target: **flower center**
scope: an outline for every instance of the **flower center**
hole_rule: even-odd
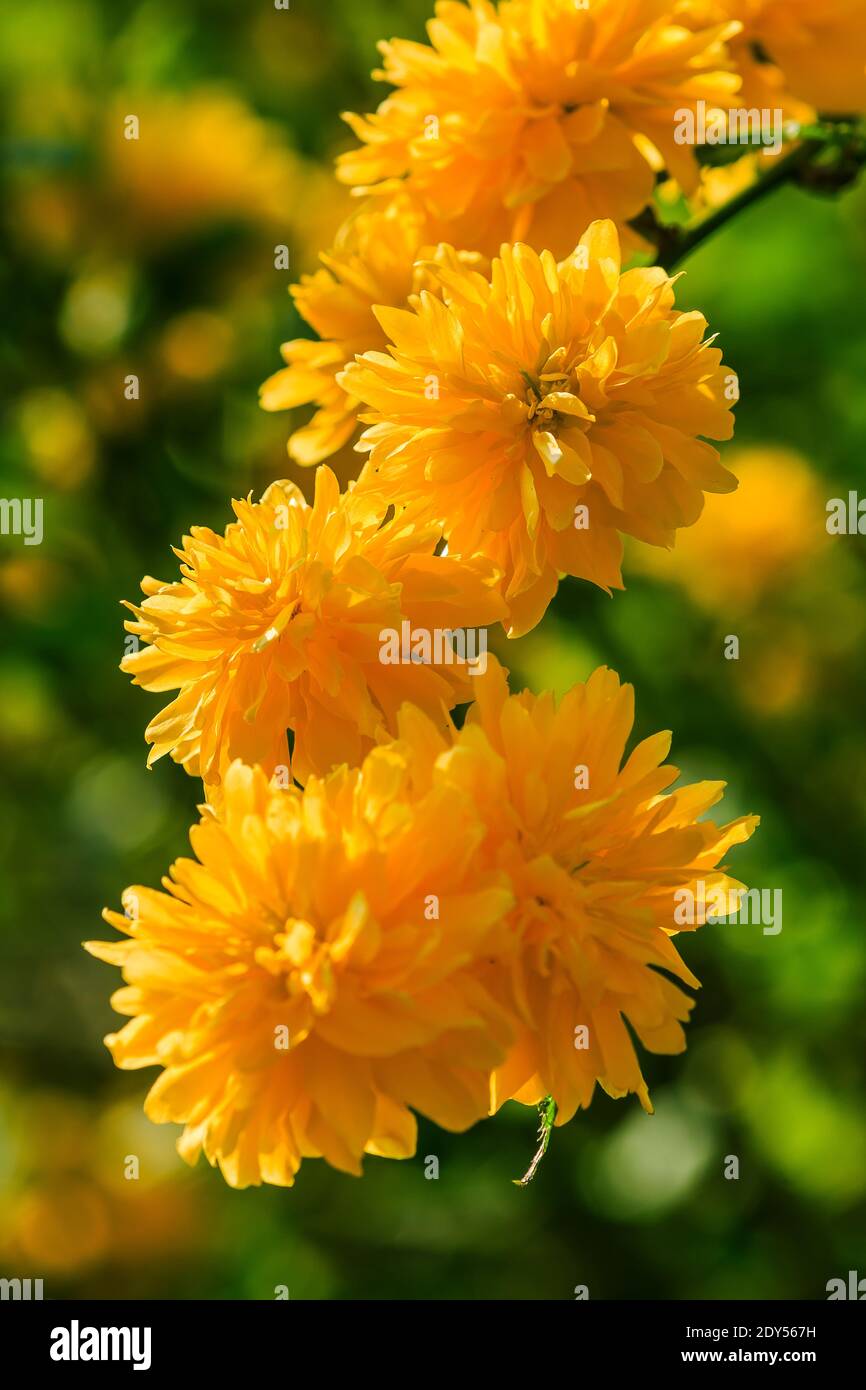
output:
[[[539,397],[533,397],[528,400],[529,408],[528,420],[538,428],[548,429],[556,422],[556,412],[546,407],[542,407]]]
[[[523,376],[527,386],[525,400],[528,408],[527,421],[533,428],[554,433],[561,422],[562,417],[558,411],[543,403],[551,392],[561,391],[579,395],[579,383],[562,373],[546,374],[542,380],[537,381],[524,372]]]

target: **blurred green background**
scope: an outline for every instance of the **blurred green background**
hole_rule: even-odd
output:
[[[278,343],[301,332],[286,287],[331,237],[346,201],[330,177],[330,158],[349,143],[338,112],[371,109],[376,39],[421,36],[428,0],[273,4],[193,0],[117,7],[106,0],[24,1],[0,17],[3,135],[2,496],[44,497],[43,545],[0,536],[0,1275],[45,1277],[47,1297],[269,1298],[284,1284],[293,1298],[570,1298],[580,1283],[596,1298],[824,1298],[827,1279],[866,1267],[866,1158],[863,880],[866,765],[866,541],[825,533],[826,502],[862,485],[866,452],[866,326],[862,297],[866,249],[866,197],[861,187],[832,202],[787,189],[746,213],[689,260],[678,299],[705,312],[742,384],[735,443],[725,457],[744,480],[740,494],[715,501],[671,557],[632,553],[623,596],[568,582],[541,628],[502,653],[517,683],[563,690],[603,662],[637,685],[637,735],[672,727],[675,761],[689,778],[728,778],[727,813],[760,812],[761,830],[730,862],[748,885],[783,890],[784,929],[774,937],[746,925],[707,926],[683,947],[702,983],[684,1057],[643,1059],[657,1114],[601,1096],[555,1138],[531,1188],[513,1187],[535,1147],[535,1112],[514,1104],[461,1138],[422,1125],[417,1159],[402,1164],[369,1158],[361,1182],[308,1161],[294,1190],[231,1191],[206,1165],[190,1172],[174,1153],[174,1127],[151,1127],[140,1112],[150,1073],[115,1073],[100,1037],[116,1024],[106,998],[115,981],[79,948],[128,883],[154,883],[185,846],[199,788],[167,759],[147,773],[142,729],[162,700],[133,689],[116,669],[125,649],[119,600],[136,596],[142,574],[174,575],[171,547],[191,524],[226,525],[230,500],[287,473],[288,417],[259,411],[257,385],[279,366]],[[147,120],[148,152],[131,171],[119,135],[127,112]],[[292,274],[274,270],[274,245],[290,247]],[[124,1157],[140,1155],[141,1180],[124,1180]],[[124,377],[140,376],[140,401],[124,400]],[[723,659],[726,635],[740,636],[740,660]],[[740,1157],[739,1181],[724,1180],[726,1155]],[[439,1156],[440,1180],[424,1179],[425,1156]]]

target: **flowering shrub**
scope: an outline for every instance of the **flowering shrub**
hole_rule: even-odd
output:
[[[538,625],[565,575],[618,590],[623,535],[662,549],[700,518],[705,496],[737,487],[714,444],[730,438],[739,386],[699,313],[676,309],[673,267],[726,216],[783,179],[841,187],[865,153],[852,111],[862,109],[866,40],[858,6],[749,0],[439,0],[426,44],[386,42],[381,77],[395,89],[370,117],[348,117],[360,145],[339,159],[339,177],[364,198],[316,272],[292,289],[300,313],[319,336],[284,345],[285,366],[261,388],[265,409],[315,408],[288,443],[294,461],[318,466],[312,505],[292,483],[275,481],[258,501],[240,500],[224,535],[194,526],[179,550],[180,580],[147,580],[127,630],[145,643],[122,662],[137,684],[176,696],[147,728],[151,762],[167,753],[205,784],[202,819],[161,890],[128,889],[123,914],[105,913],[124,939],[87,947],[125,975],[113,1004],[130,1021],[107,1041],[118,1067],[162,1067],[145,1106],[151,1119],[182,1124],[181,1155],[218,1164],[230,1185],[292,1184],[304,1156],[358,1174],[364,1154],[406,1158],[415,1151],[415,1111],[452,1130],[464,1130],[509,1099],[542,1107],[542,1144],[601,1088],[652,1108],[634,1042],[655,1053],[681,1052],[695,978],[674,946],[681,894],[743,892],[722,861],[757,825],[752,815],[719,826],[703,817],[723,791],[715,781],[676,788],[664,732],[625,752],[633,720],[632,689],[603,667],[564,697],[509,694],[506,670],[492,658],[467,667],[440,643],[382,645],[387,634],[443,634],[500,623],[512,638]],[[703,132],[746,128],[732,108],[755,90],[771,91],[803,124],[766,177],[751,168],[713,196],[705,171],[713,151],[676,138],[689,115]],[[323,461],[353,441],[367,462],[344,491]]]

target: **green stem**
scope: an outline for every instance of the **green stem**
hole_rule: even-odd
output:
[[[538,1132],[539,1144],[531,1162],[526,1172],[522,1178],[514,1181],[515,1185],[526,1187],[532,1180],[549,1146],[551,1136],[557,1113],[556,1103],[552,1096],[548,1096],[538,1105],[538,1110],[540,1122]]]
[[[709,237],[747,207],[761,200],[774,189],[790,181],[810,163],[814,155],[825,147],[825,140],[807,139],[789,154],[779,160],[769,171],[741,193],[730,200],[686,233],[676,233],[672,228],[662,228],[659,243],[657,264],[670,271],[689,255]]]

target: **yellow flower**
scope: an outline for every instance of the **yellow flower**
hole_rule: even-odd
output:
[[[281,351],[287,366],[270,377],[261,387],[260,402],[265,410],[277,411],[314,403],[317,408],[311,422],[291,435],[288,447],[290,456],[301,465],[315,465],[335,452],[355,434],[357,403],[335,382],[336,373],[357,354],[385,344],[384,335],[373,313],[373,305],[403,305],[413,287],[413,266],[421,247],[424,219],[403,199],[386,208],[362,211],[344,224],[331,251],[320,256],[324,267],[290,288],[300,316],[315,330],[321,340],[297,339],[283,344]]]
[[[506,873],[517,903],[509,919],[513,939],[488,975],[492,987],[522,1020],[519,1039],[493,1081],[494,1108],[510,1097],[529,1104],[553,1094],[562,1124],[590,1103],[596,1082],[614,1098],[635,1092],[648,1110],[648,1093],[626,1023],[650,1052],[677,1053],[686,1046],[682,1028],[693,1003],[669,977],[698,986],[672,943],[684,890],[711,904],[743,888],[718,865],[729,848],[749,838],[758,818],[742,817],[721,828],[700,818],[720,798],[725,784],[707,781],[667,792],[680,773],[662,762],[670,747],[670,733],[659,733],[641,742],[623,763],[624,748],[633,724],[633,689],[604,667],[569,691],[557,708],[552,694],[509,696],[505,673],[494,663],[476,683],[477,699],[461,732],[445,740],[411,710],[402,713],[401,737],[423,749],[439,776],[468,793],[488,831],[481,862]]]
[[[861,0],[744,0],[720,0],[715,6],[718,18],[727,17],[743,22],[742,34],[732,46],[733,57],[742,70],[747,84],[768,62],[780,68],[786,89],[790,94],[826,114],[855,114],[866,110],[866,7]],[[761,62],[755,62],[754,51],[760,52]]]
[[[704,491],[728,491],[736,485],[713,447],[699,438],[728,439],[734,427],[730,408],[737,385],[704,335],[707,323],[699,312],[676,311],[671,278],[660,268],[638,268],[621,275],[618,237],[611,221],[591,225],[573,255],[558,266],[550,254],[505,245],[489,279],[446,259],[431,271],[441,283],[444,302],[424,292],[406,310],[380,309],[377,315],[393,346],[389,354],[367,353],[341,375],[340,382],[374,409],[362,417],[370,426],[357,446],[371,451],[358,488],[406,510],[407,519],[439,522],[445,529],[451,554],[487,556],[502,573],[511,635],[520,635],[538,622],[555,592],[560,574],[582,577],[607,588],[620,587],[621,531],[657,545],[671,545],[677,528],[693,524],[701,512]]]
[[[232,93],[205,86],[188,93],[130,94],[113,107],[105,132],[106,177],[120,204],[119,211],[124,220],[131,211],[135,232],[160,237],[222,216],[285,225],[286,209],[299,199],[299,189],[309,173],[303,162],[284,143],[278,128],[263,121]],[[129,115],[138,118],[137,134],[130,139]]]
[[[762,153],[750,153],[728,164],[717,166],[704,166],[701,171],[700,185],[690,201],[691,213],[699,218],[703,218],[750,188],[769,166]]]
[[[674,142],[675,112],[700,100],[725,105],[740,81],[732,71],[724,41],[739,31],[736,22],[689,28],[666,0],[591,0],[584,6],[572,0],[472,0],[468,5],[441,0],[428,27],[429,45],[396,40],[380,44],[385,66],[373,75],[397,88],[370,117],[345,116],[363,146],[342,156],[337,169],[348,184],[384,193],[406,187],[432,217],[449,225],[442,235],[456,245],[495,255],[501,242],[521,240],[559,256],[569,254],[577,232],[595,217],[612,217],[621,227],[651,202],[657,157],[688,190],[698,175],[693,152]]]
[[[314,504],[308,505],[295,484],[272,483],[259,503],[233,502],[236,519],[222,535],[194,526],[178,551],[183,578],[177,583],[143,580],[144,601],[125,626],[148,644],[125,657],[120,667],[148,690],[180,693],[148,726],[149,765],[167,753],[207,784],[218,784],[223,770],[237,756],[270,772],[289,761],[286,729],[294,731],[293,769],[299,780],[344,761],[354,765],[392,724],[400,703],[411,699],[442,723],[447,708],[470,697],[471,678],[456,664],[381,664],[380,641],[382,630],[401,632],[404,619],[415,629],[462,628],[498,620],[504,611],[488,566],[434,555],[439,530],[408,528],[398,520],[381,527],[381,514],[353,493],[340,495],[335,476],[324,466],[317,471]]]
[[[787,589],[795,579],[808,573],[813,560],[828,544],[825,501],[816,477],[804,459],[789,449],[762,447],[731,451],[727,461],[739,480],[738,492],[731,500],[709,499],[704,515],[696,526],[679,537],[673,552],[634,548],[635,567],[654,576],[681,585],[700,607],[720,614],[757,608],[772,592]]]
[[[410,1106],[451,1131],[465,1129],[489,1109],[489,1071],[504,1055],[509,1025],[473,969],[513,901],[504,880],[480,871],[474,859],[483,833],[467,798],[452,786],[417,788],[398,747],[371,752],[361,770],[340,770],[302,790],[270,784],[262,771],[235,762],[227,773],[219,812],[207,805],[190,838],[196,858],[176,861],[162,893],[137,886],[124,895],[125,914],[103,914],[128,940],[85,944],[92,955],[122,967],[126,985],[113,996],[114,1007],[131,1021],[105,1040],[119,1068],[163,1067],[145,1103],[152,1121],[184,1124],[178,1151],[191,1163],[203,1152],[234,1188],[263,1182],[292,1186],[303,1157],[322,1156],[335,1167],[357,1175],[364,1152],[402,1159],[415,1152],[416,1127]]]
[[[358,353],[386,346],[386,338],[373,310],[376,305],[403,307],[411,293],[425,285],[428,278],[418,260],[437,258],[429,226],[423,212],[407,197],[399,197],[386,204],[362,209],[342,226],[332,250],[319,256],[325,268],[305,277],[290,289],[300,316],[318,333],[318,340],[296,339],[282,345],[281,351],[287,366],[270,377],[260,388],[260,403],[265,410],[278,411],[313,404],[317,407],[310,423],[294,431],[287,444],[290,457],[301,466],[313,465],[335,454],[356,435],[358,402],[337,383],[337,375]],[[467,263],[479,258],[464,256]]]
[[[719,863],[729,848],[748,839],[758,820],[745,816],[722,827],[700,818],[720,798],[723,783],[702,783],[668,791],[680,774],[664,763],[671,735],[657,733],[622,760],[633,721],[633,691],[604,667],[568,693],[557,709],[552,695],[509,697],[505,672],[491,660],[463,729],[438,724],[411,703],[399,711],[399,737],[370,751],[360,769],[340,768],[300,789],[235,760],[190,838],[196,858],[177,861],[160,892],[137,886],[123,895],[125,914],[104,913],[127,940],[86,943],[90,953],[122,968],[126,985],[111,1001],[131,1021],[106,1041],[119,1068],[163,1067],[145,1105],[151,1120],[185,1125],[178,1149],[191,1162],[203,1151],[234,1187],[264,1181],[291,1186],[303,1156],[323,1156],[334,1166],[357,1174],[363,1153],[407,1158],[415,1148],[413,1108],[448,1129],[462,1130],[511,1097],[528,1105],[551,1093],[562,1124],[590,1102],[597,1082],[614,1098],[634,1092],[651,1107],[628,1027],[651,1052],[679,1052],[692,1002],[673,981],[698,986],[670,939],[701,922],[701,905],[743,890]],[[677,916],[685,891],[697,911]]]

